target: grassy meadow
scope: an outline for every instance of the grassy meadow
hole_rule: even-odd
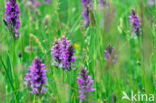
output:
[[[91,93],[86,103],[156,103],[156,99],[153,101],[130,101],[122,98],[124,92],[126,92],[128,96],[131,96],[132,91],[136,94],[156,94],[156,86],[156,6],[150,6],[147,0],[106,0],[106,5],[102,6],[99,4],[99,0],[93,0],[93,7],[91,13],[91,24],[87,27],[84,26],[84,19],[82,15],[83,8],[81,0],[54,0],[48,5],[43,2],[45,0],[39,0],[41,5],[37,7],[31,8],[27,5],[27,0],[17,0],[20,10],[20,20],[21,24],[20,31],[20,37],[16,40],[15,40],[3,21],[5,17],[6,0],[0,0],[0,103],[80,103],[79,98],[79,90],[77,80],[81,68],[86,67],[90,75],[94,81],[94,85],[93,86],[96,90]],[[25,74],[28,73],[30,67],[33,61],[36,56],[40,58],[46,66],[48,80],[47,91],[43,96],[38,96],[30,93],[30,90],[25,86],[24,81]],[[69,39],[75,48],[75,55],[76,60],[73,64],[73,67],[71,71],[65,71],[53,65],[53,56],[51,55],[53,43],[64,35]],[[132,35],[132,30],[129,19],[132,9],[136,10],[136,15],[140,17],[141,21],[141,28],[142,32],[136,40]],[[107,62],[104,52],[109,45],[113,46],[118,56],[116,64],[111,64]]]

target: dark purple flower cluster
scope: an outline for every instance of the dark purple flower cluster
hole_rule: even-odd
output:
[[[74,48],[70,42],[64,35],[61,39],[62,40],[57,41],[53,44],[52,53],[51,53],[53,57],[53,63],[54,65],[69,71],[70,69],[71,71],[71,63],[75,61],[74,54],[75,53]]]
[[[141,32],[141,21],[139,17],[137,16],[136,15],[135,11],[133,9],[130,16],[130,23],[133,30],[133,33],[137,35],[138,37]]]
[[[100,0],[100,5],[102,6],[106,5],[106,1],[104,0]]]
[[[18,38],[20,34],[19,32],[20,24],[20,10],[18,5],[16,1],[17,0],[9,0],[6,4],[5,18],[4,22],[5,20],[5,23],[9,29],[14,35],[15,38]]]
[[[47,78],[46,74],[47,70],[45,69],[45,65],[41,63],[43,62],[37,57],[36,57],[33,63],[32,64],[32,65],[29,70],[29,74],[28,72],[25,76],[25,83],[26,87],[30,88],[31,89],[31,93],[39,95],[41,95],[45,93],[47,89],[43,87],[46,85],[47,85]]]
[[[117,59],[118,55],[116,54],[116,50],[111,46],[109,45],[105,51],[104,50],[105,57],[108,63],[111,63],[116,64],[117,63]]]
[[[82,5],[84,8],[83,12],[82,13],[83,16],[85,20],[85,26],[88,26],[90,23],[90,11],[89,11],[92,7],[92,0],[82,0]]]
[[[78,84],[79,92],[80,96],[79,97],[81,102],[86,100],[89,93],[93,91],[95,91],[95,89],[93,87],[94,82],[91,77],[91,76],[88,75],[88,70],[83,68],[81,71],[80,75],[79,73],[80,77],[78,77]]]

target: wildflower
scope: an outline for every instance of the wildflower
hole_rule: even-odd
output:
[[[45,65],[41,63],[43,62],[37,57],[36,57],[29,70],[29,74],[28,72],[25,76],[25,83],[26,87],[30,88],[31,89],[31,93],[35,94],[40,95],[45,93],[47,89],[43,87],[46,85],[47,85],[47,78],[46,74],[47,70],[45,69]]]
[[[80,49],[80,45],[75,43],[74,46],[76,49]]]
[[[53,0],[44,0],[45,4],[50,4],[52,1]]]
[[[130,23],[133,30],[133,34],[136,34],[137,38],[141,32],[141,22],[139,17],[135,15],[137,14],[134,12],[136,11],[132,10],[130,18]]]
[[[117,60],[117,56],[116,51],[113,47],[109,45],[105,51],[104,50],[105,57],[108,63],[111,63],[116,64]]]
[[[39,1],[33,0],[29,0],[28,2],[27,0],[27,5],[32,8],[39,7],[41,5]]]
[[[92,7],[92,0],[82,0],[82,5],[84,8],[83,12],[82,13],[83,16],[85,20],[85,26],[88,26],[90,23],[90,10]]]
[[[70,69],[71,71],[71,66],[72,62],[76,61],[75,60],[74,56],[73,58],[75,52],[74,49],[74,48],[71,44],[69,40],[66,40],[68,39],[64,36],[60,39],[62,40],[57,41],[53,44],[52,53],[51,53],[53,57],[53,63],[54,65],[69,71]]]
[[[156,5],[155,4],[155,0],[147,0],[149,1],[149,5],[152,6]]]
[[[95,91],[95,89],[93,87],[94,82],[91,77],[91,76],[88,75],[88,70],[83,68],[81,71],[80,75],[79,73],[80,77],[78,77],[78,82],[79,94],[80,96],[79,97],[81,102],[82,102],[87,99],[88,94],[93,91]]]
[[[100,5],[102,6],[106,5],[106,1],[104,0],[100,0]]]
[[[6,4],[5,19],[4,21],[8,28],[14,35],[15,38],[18,38],[20,34],[19,32],[20,24],[20,10],[17,2],[15,1],[17,0],[9,0]]]
[[[32,7],[30,8],[35,8],[41,6],[41,3],[37,0],[28,0],[27,2],[28,6]],[[49,4],[50,4],[52,0],[43,0],[44,3],[48,5]]]

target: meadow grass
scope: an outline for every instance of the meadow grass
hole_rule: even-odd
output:
[[[108,5],[101,7],[98,0],[94,0],[93,5],[94,25],[90,25],[87,29],[83,24],[82,9],[81,0],[53,0],[51,4],[47,5],[41,2],[41,6],[34,9],[29,8],[22,0],[18,0],[21,13],[20,17],[21,23],[20,34],[21,34],[19,39],[15,40],[3,22],[4,17],[6,0],[0,0],[0,99],[0,103],[79,103],[79,97],[77,79],[81,67],[84,66],[89,70],[89,75],[93,76],[94,84],[94,88],[96,89],[89,98],[88,103],[130,103],[130,101],[124,100],[122,98],[122,92],[125,91],[129,96],[132,90],[134,93],[155,94],[156,72],[156,14],[156,8],[148,5],[147,0],[107,0]],[[63,35],[67,36],[74,46],[75,50],[76,61],[74,64],[75,70],[65,72],[62,70],[52,65],[51,47],[54,42]],[[42,59],[48,71],[47,74],[48,80],[47,93],[41,97],[31,94],[24,84],[24,79],[25,73],[27,73],[32,62],[36,56]],[[142,24],[141,25],[142,33],[136,40],[132,37],[129,19],[131,9],[135,9],[138,15],[141,19]],[[112,45],[117,50],[118,56],[117,64],[108,65],[104,55],[104,51],[108,45]],[[18,53],[22,53],[22,58],[18,57]],[[141,101],[143,102],[138,101],[138,103],[151,103],[149,102]]]

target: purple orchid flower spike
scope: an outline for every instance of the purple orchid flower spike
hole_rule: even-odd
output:
[[[46,93],[47,89],[43,87],[47,85],[47,78],[46,74],[47,70],[45,69],[45,65],[41,63],[43,62],[41,61],[37,56],[29,69],[29,74],[28,72],[25,76],[25,83],[26,87],[31,89],[31,92],[32,94],[41,95]]]
[[[17,2],[15,1],[17,0],[9,0],[6,4],[5,19],[4,21],[8,28],[10,32],[14,34],[14,38],[17,39],[20,35],[19,30],[21,25],[20,22],[20,9]]]
[[[88,70],[84,68],[82,68],[80,75],[79,73],[78,81],[79,95],[80,101],[82,102],[86,100],[88,96],[89,93],[95,91],[95,89],[93,87],[94,82],[91,77],[91,76],[88,75]]]
[[[53,57],[53,64],[58,67],[62,68],[67,71],[70,71],[72,67],[73,66],[71,66],[74,61],[75,63],[75,59],[74,55],[75,51],[73,46],[69,40],[64,36],[60,39],[62,40],[57,41],[53,44],[52,53],[51,53]]]
[[[90,22],[90,12],[89,11],[92,7],[92,0],[82,0],[82,5],[84,9],[83,10],[82,14],[84,18],[85,22],[85,26],[89,26]]]
[[[104,0],[100,0],[100,2],[99,0],[100,4],[102,7],[106,5],[106,1]]]
[[[47,4],[47,5],[52,3],[52,0],[44,0],[45,4]]]
[[[118,55],[116,54],[116,50],[111,46],[109,45],[105,51],[104,50],[105,57],[108,63],[113,64],[111,63],[116,64],[117,63],[117,59]]]
[[[130,15],[130,25],[131,25],[133,32],[133,34],[136,34],[134,35],[136,38],[139,37],[139,35],[141,34],[141,21],[140,18],[138,16],[136,16],[136,12],[133,10],[131,11],[131,15]],[[135,35],[136,35],[136,36]]]
[[[148,0],[149,5],[153,7],[154,6],[156,1],[154,0]]]

